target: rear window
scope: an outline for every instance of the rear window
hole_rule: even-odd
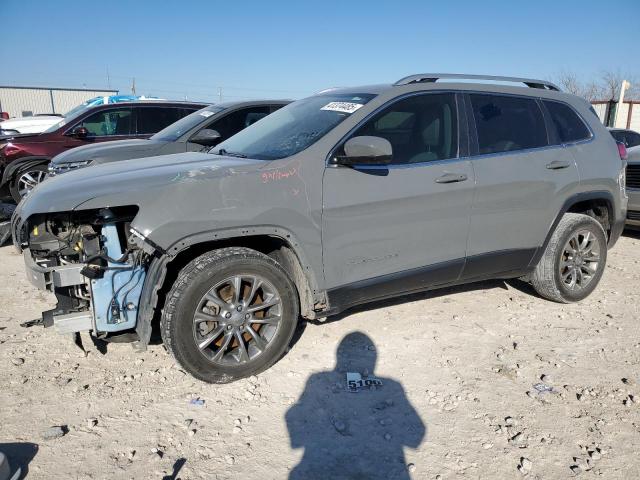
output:
[[[535,99],[507,96],[476,94],[470,95],[478,137],[479,154],[489,154],[541,147],[548,145],[546,130],[543,115]]]
[[[589,138],[591,134],[588,128],[576,113],[568,105],[557,102],[548,101],[543,102],[549,113],[552,123],[555,127],[558,140],[562,143],[566,143],[573,142]]]

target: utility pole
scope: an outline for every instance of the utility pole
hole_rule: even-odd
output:
[[[132,80],[132,84],[131,88],[133,96],[134,95],[136,95],[135,76],[134,78],[133,76]]]
[[[618,126],[618,118],[623,105],[625,91],[632,85],[627,80],[623,80],[620,88],[620,92],[617,106],[616,107],[615,115],[613,124],[613,128]]]
[[[110,79],[109,68],[107,64],[106,69],[107,83],[108,89],[111,89]]]
[[[219,102],[222,102],[222,87],[218,87],[218,96]]]

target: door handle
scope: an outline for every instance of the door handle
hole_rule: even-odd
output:
[[[446,184],[460,182],[467,180],[468,176],[464,174],[447,173],[435,179],[436,183]]]
[[[556,160],[546,165],[546,168],[552,170],[557,170],[567,168],[571,165],[569,161],[564,161]]]

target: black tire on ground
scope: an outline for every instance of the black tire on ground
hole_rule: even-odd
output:
[[[10,192],[12,197],[16,203],[19,203],[23,197],[20,193],[19,181],[22,176],[26,173],[31,173],[34,179],[43,172],[46,174],[48,171],[48,164],[38,164],[19,171],[15,173],[13,178],[10,183]]]
[[[530,276],[530,281],[535,290],[544,298],[561,303],[577,302],[587,297],[597,286],[605,269],[607,254],[607,237],[600,223],[590,216],[574,213],[566,213],[559,222],[537,266]],[[561,270],[561,261],[564,274],[575,266],[572,255],[566,255],[565,248],[572,247],[567,243],[579,232],[588,232],[590,240],[597,249],[599,261],[595,262],[590,259],[597,258],[592,255],[584,255],[580,252],[577,256],[581,277],[587,270],[582,265],[588,265],[590,269],[595,270],[590,279],[582,288],[569,288],[572,281],[571,275],[563,281]],[[579,239],[585,239],[581,235]],[[569,267],[563,267],[569,263]]]
[[[247,248],[233,247],[215,250],[199,256],[184,267],[180,272],[173,286],[167,296],[161,319],[161,333],[165,346],[179,364],[189,373],[200,380],[211,383],[227,383],[237,379],[257,374],[269,368],[284,354],[291,340],[298,322],[299,314],[299,306],[297,290],[284,269],[273,259],[259,252]],[[214,362],[204,354],[197,345],[194,330],[194,316],[206,294],[216,285],[227,278],[236,275],[261,277],[276,289],[281,302],[280,319],[277,329],[259,355],[242,363],[231,365],[224,365]],[[228,347],[233,350],[233,343]]]

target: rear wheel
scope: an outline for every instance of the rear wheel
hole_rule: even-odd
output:
[[[226,248],[207,253],[195,259],[183,268],[168,296],[161,320],[161,329],[164,343],[179,364],[197,379],[212,383],[224,383],[261,372],[268,368],[282,356],[292,338],[298,319],[298,304],[297,291],[286,273],[279,264],[272,259],[256,251],[245,248]]]
[[[567,303],[579,301],[585,298],[595,289],[601,278],[605,267],[607,255],[607,244],[606,235],[600,223],[591,217],[582,214],[568,213],[563,216],[551,238],[540,261],[531,275],[530,280],[532,285],[541,296],[551,300],[563,303]]]
[[[18,203],[40,183],[46,179],[48,172],[48,166],[44,164],[39,165],[35,165],[19,171],[15,174],[14,178],[10,185],[10,191],[14,200]]]

